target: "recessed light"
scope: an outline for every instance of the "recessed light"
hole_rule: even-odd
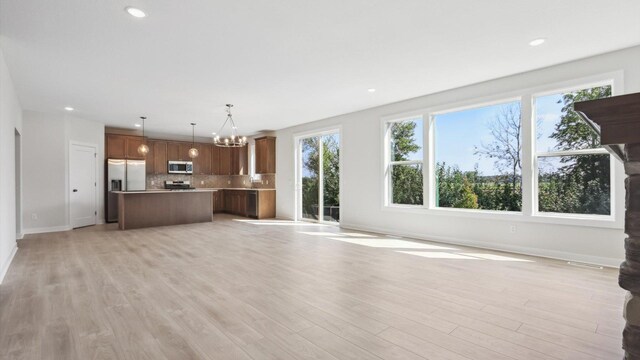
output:
[[[547,40],[544,38],[539,38],[531,41],[529,43],[530,46],[538,46],[544,43]]]
[[[212,132],[212,135],[216,135],[216,132]]]
[[[376,91],[376,89],[374,88],[370,88],[369,87],[368,92],[372,93]]]
[[[135,127],[141,127],[141,124],[135,123],[137,124],[134,124]]]
[[[134,7],[129,7],[131,6],[125,8],[125,10],[131,15],[137,18],[142,18],[146,17],[146,13],[139,9]]]
[[[75,109],[72,107],[66,106],[68,107],[63,108],[68,111],[72,111]]]

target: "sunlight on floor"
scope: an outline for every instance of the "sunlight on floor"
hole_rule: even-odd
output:
[[[232,219],[235,221],[241,222],[254,225],[265,226],[290,226],[313,227],[323,227],[334,226],[332,225],[327,225],[318,223],[304,222],[287,221],[267,220],[254,220]],[[336,234],[331,234],[334,235]]]
[[[485,259],[476,258],[457,254],[445,252],[432,252],[410,251],[398,251],[396,252],[407,254],[419,256],[428,258],[437,259],[453,259],[474,260],[483,260]]]
[[[412,249],[442,250],[458,250],[454,248],[434,245],[397,239],[383,238],[368,238],[364,239],[356,238],[334,237],[328,237],[328,239],[333,240],[371,247],[380,248]]]
[[[532,260],[522,259],[514,257],[498,255],[486,253],[460,253],[467,256],[470,256],[480,258],[488,260],[503,261],[524,262],[533,262]]]
[[[470,252],[465,252],[461,249],[455,247],[429,244],[425,242],[404,240],[402,237],[390,235],[379,235],[384,237],[380,238],[375,235],[366,234],[355,232],[304,231],[297,231],[298,233],[306,235],[324,237],[329,240],[337,241],[374,248],[393,249],[398,253],[400,253],[432,259],[471,260],[485,260],[511,262],[535,262],[531,260],[511,256],[499,255],[490,253]],[[300,221],[280,220],[272,220],[234,219],[234,221],[261,226],[287,226],[310,227],[326,227],[331,226],[338,229],[335,224],[326,224]],[[411,249],[418,250],[432,250],[430,251],[410,251]]]

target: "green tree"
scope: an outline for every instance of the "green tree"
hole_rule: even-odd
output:
[[[541,211],[572,213],[601,214],[610,214],[610,163],[608,155],[578,155],[560,157],[560,167],[552,166],[551,171],[542,168],[540,172],[539,207]],[[597,148],[601,145],[599,136],[588,127],[573,109],[574,102],[598,99],[611,96],[611,86],[602,86],[564,94],[559,101],[563,106],[560,121],[555,125],[554,132],[549,136],[557,141],[554,149],[559,151]]]
[[[394,165],[391,172],[392,182],[392,201],[396,204],[423,204],[423,172],[422,165],[415,164],[409,165]],[[412,121],[394,122],[391,127],[391,161],[406,161],[410,160],[410,155],[420,150],[421,146],[417,144],[415,134],[416,122]]]
[[[338,135],[328,135],[320,137],[315,137],[307,138],[302,140],[303,166],[304,175],[302,181],[303,213],[309,218],[317,218],[319,193],[319,175],[320,163],[319,142],[322,141],[323,153],[322,152],[323,175],[323,201],[325,207],[339,207],[339,156],[340,158]],[[334,211],[336,218],[338,213]]]

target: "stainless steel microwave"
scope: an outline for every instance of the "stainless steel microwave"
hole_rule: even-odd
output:
[[[168,161],[168,173],[173,174],[192,174],[193,172],[193,163],[190,161]]]

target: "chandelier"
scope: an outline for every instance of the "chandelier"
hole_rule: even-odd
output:
[[[227,110],[227,118],[218,132],[218,135],[223,131],[226,124],[229,123],[231,128],[231,135],[227,137],[220,137],[220,135],[215,136],[213,140],[215,145],[221,147],[242,147],[247,145],[247,140],[246,136],[241,137],[237,135],[237,128],[231,114],[231,108],[234,106],[231,104],[226,104]]]

